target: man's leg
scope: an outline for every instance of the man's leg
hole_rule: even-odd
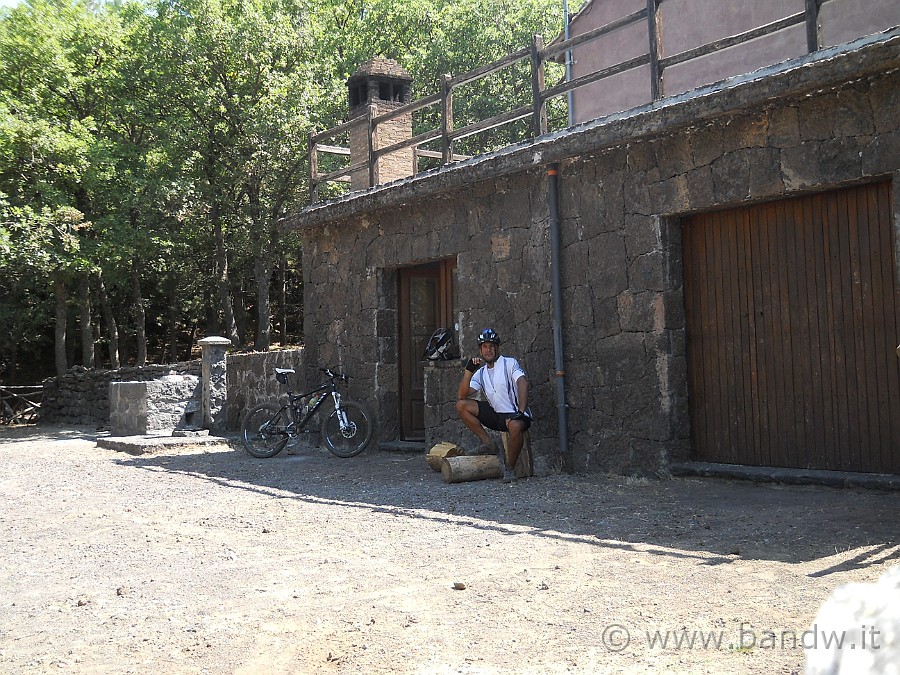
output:
[[[519,420],[507,420],[508,437],[507,448],[507,463],[510,468],[514,469],[524,444],[525,428],[525,423]]]
[[[495,448],[496,446],[485,429],[482,425],[478,417],[478,402],[470,399],[461,399],[457,401],[456,408],[458,415],[468,429],[470,429],[481,441],[483,445],[489,448]]]

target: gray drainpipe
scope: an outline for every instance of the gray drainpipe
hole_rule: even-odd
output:
[[[560,233],[558,213],[558,164],[551,164],[547,169],[549,192],[551,254],[551,293],[553,309],[552,325],[553,329],[558,420],[559,432],[559,448],[564,460],[568,459],[568,433],[563,346],[562,331],[562,307],[560,249]]]

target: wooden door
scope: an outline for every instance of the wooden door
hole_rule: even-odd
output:
[[[688,218],[683,228],[685,297],[691,423],[695,458],[704,461],[752,465],[871,472],[900,473],[900,362],[895,351],[900,339],[890,183],[884,182]]]
[[[455,285],[456,264],[455,259],[402,269],[400,273],[399,306],[400,411],[402,440],[425,440],[424,408],[424,352],[430,337],[438,327],[454,328],[452,318],[455,314]]]
[[[401,362],[400,374],[401,406],[401,431],[404,440],[424,440],[424,389],[422,356],[429,337],[438,327],[439,272],[435,269],[402,269],[400,294],[401,308],[400,352]]]

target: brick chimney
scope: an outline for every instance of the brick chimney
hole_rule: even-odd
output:
[[[364,62],[347,81],[349,100],[349,119],[366,115],[369,104],[375,107],[375,117],[384,114],[409,102],[412,78],[399,64],[392,60],[378,57]],[[413,148],[408,148],[380,157],[375,168],[375,185],[414,175]],[[412,113],[407,113],[377,126],[373,145],[375,149],[384,148],[412,137]],[[367,125],[359,125],[350,131],[350,160],[352,165],[367,160],[369,144]],[[351,190],[365,189],[369,187],[369,177],[367,168],[351,174]]]

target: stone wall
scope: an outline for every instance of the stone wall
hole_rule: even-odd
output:
[[[233,431],[238,430],[244,413],[258,403],[266,401],[278,401],[286,392],[285,387],[276,381],[273,374],[273,368],[294,368],[296,372],[291,384],[295,392],[302,390],[308,380],[304,368],[304,349],[263,352],[239,353],[228,354],[226,358],[227,386],[227,411],[228,429]]]
[[[669,462],[689,456],[690,440],[680,229],[681,218],[702,211],[732,207],[898,175],[900,171],[900,72],[899,37],[777,67],[775,71],[582,127],[426,175],[312,208],[292,219],[303,235],[307,360],[340,364],[355,376],[351,392],[378,410],[382,440],[395,439],[398,421],[397,332],[397,269],[449,257],[457,259],[460,342],[463,353],[474,352],[476,331],[491,325],[504,338],[503,352],[519,358],[531,380],[531,406],[538,417],[530,432],[537,474],[559,468],[627,473],[664,473]],[[553,359],[547,162],[559,163],[559,212],[562,240],[563,334],[570,454],[562,458],[558,445]],[[426,426],[448,430],[457,422],[448,402],[455,400],[458,379],[449,373],[436,375],[427,389]],[[896,223],[900,188],[894,181]]]
[[[201,377],[201,361],[196,361],[168,365],[149,365],[141,368],[127,367],[115,371],[105,370],[89,370],[79,366],[74,367],[61,378],[49,378],[43,383],[44,395],[39,421],[51,424],[108,428],[110,424],[110,382],[150,382],[171,375]],[[272,376],[273,367],[293,368],[298,372],[292,384],[299,390],[307,382],[307,374],[304,369],[304,349],[231,354],[226,355],[227,383],[227,418],[229,431],[238,430],[244,412],[258,402],[278,400],[285,392],[284,388]],[[119,424],[144,428],[140,417],[148,413],[136,403],[129,405],[136,418],[130,422],[120,421]],[[151,415],[148,430],[161,429],[155,415]],[[181,397],[184,393],[179,390],[171,395]]]
[[[168,375],[156,380],[142,382],[132,381],[110,383],[110,432],[112,436],[144,435],[153,432],[171,432],[177,428],[201,428],[201,379],[192,375]]]
[[[456,360],[430,362],[425,365],[424,373],[426,433],[425,445],[426,450],[441,442],[451,442],[466,448],[478,446],[477,439],[459,420],[455,409],[457,389],[461,378],[464,361]]]
[[[154,380],[173,373],[182,376],[187,375],[199,377],[201,373],[201,364],[198,360],[188,362],[166,365],[153,364],[142,367],[126,367],[115,370],[89,370],[77,365],[60,378],[49,378],[43,382],[44,393],[40,413],[40,422],[64,426],[90,426],[98,428],[107,428],[110,420],[110,382],[142,382]]]
[[[398,322],[397,267],[456,256],[461,329],[459,337],[462,353],[476,353],[476,333],[488,325],[498,330],[504,340],[503,353],[519,358],[529,375],[532,406],[543,422],[532,427],[531,438],[536,473],[550,473],[559,469],[562,463],[556,448],[555,419],[545,424],[546,411],[556,410],[550,374],[553,366],[551,292],[545,180],[542,172],[529,172],[479,184],[465,192],[441,196],[307,233],[310,241],[304,249],[305,310],[308,360],[339,364],[351,374],[350,395],[366,402],[378,417],[379,441],[397,440],[399,431]],[[471,442],[454,413],[462,360],[436,365],[426,384],[426,426],[428,439]]]

